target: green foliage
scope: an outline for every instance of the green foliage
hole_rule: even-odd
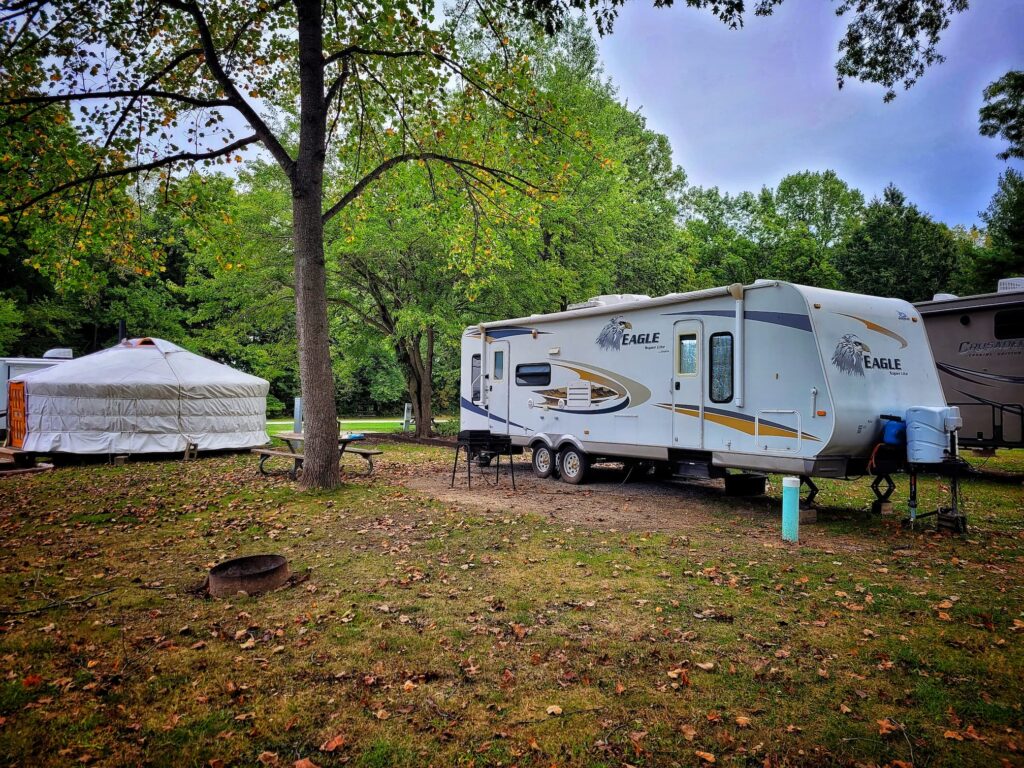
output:
[[[765,188],[757,196],[747,192],[734,196],[720,194],[717,189],[691,190],[686,198],[688,246],[693,250],[701,272],[701,285],[749,282],[760,278],[779,279],[831,288],[841,287],[842,279],[835,265],[835,250],[858,224],[863,213],[863,195],[852,189],[831,170],[819,173],[810,171],[790,175],[783,179],[776,190]]]
[[[997,189],[987,209],[980,214],[986,226],[988,247],[979,251],[973,272],[973,287],[980,292],[995,291],[999,278],[1024,275],[1024,175],[1012,169],[1008,169],[999,178]]]
[[[844,277],[844,289],[860,293],[903,298],[909,301],[929,300],[935,293],[949,290],[956,276],[962,268],[961,259],[963,251],[950,229],[921,212],[895,187],[891,185],[885,191],[882,199],[875,199],[866,207],[863,224],[854,231],[838,251],[837,266]]]
[[[1014,69],[986,87],[983,93],[985,104],[979,111],[980,126],[979,130],[982,136],[1003,138],[1008,144],[1007,148],[996,156],[1004,160],[1024,158],[1024,71]]]
[[[22,326],[23,318],[16,302],[12,299],[0,296],[0,355],[8,355],[12,352],[14,344],[22,334]]]

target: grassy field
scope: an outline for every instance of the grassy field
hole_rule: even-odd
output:
[[[402,431],[402,422],[401,418],[387,419],[363,419],[348,419],[340,421],[340,428],[347,432],[388,433],[397,433]],[[268,432],[272,435],[286,431],[292,431],[294,427],[294,420],[277,419],[268,421]],[[445,421],[444,416],[438,421]]]
[[[71,468],[0,482],[0,765],[290,766],[500,766],[979,766],[1024,765],[1024,593],[1024,493],[1019,483],[972,481],[964,491],[973,528],[966,537],[903,530],[894,519],[860,515],[871,498],[866,484],[825,483],[821,499],[827,509],[807,543],[782,545],[772,509],[714,497],[678,531],[566,525],[551,514],[524,511],[510,491],[506,508],[435,499],[405,486],[407,478],[446,471],[451,451],[390,443],[374,479],[353,480],[334,493],[303,493],[285,479],[260,477],[251,456]],[[265,596],[212,600],[191,592],[211,565],[230,556],[280,551],[306,580]],[[1020,453],[994,459],[1000,469],[1024,471]],[[921,492],[928,503],[942,496],[938,482],[925,480]],[[603,504],[600,486],[577,498]]]

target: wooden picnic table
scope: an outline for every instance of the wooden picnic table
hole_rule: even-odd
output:
[[[289,474],[294,480],[302,466],[304,458],[303,445],[306,438],[303,433],[291,432],[282,432],[274,435],[287,443],[289,448],[288,452],[264,448],[253,449],[253,453],[260,455],[259,469],[262,474],[271,474],[265,469],[265,464],[269,459],[274,457],[289,458],[293,460],[293,467]],[[365,436],[357,433],[340,433],[338,437],[341,459],[347,453],[358,455],[366,461],[368,465],[367,474],[371,474],[373,470],[373,456],[381,455],[383,451],[349,447],[353,443],[365,440]]]

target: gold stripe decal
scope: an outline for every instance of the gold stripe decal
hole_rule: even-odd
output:
[[[756,425],[752,417],[740,414],[731,415],[723,413],[704,411],[704,420],[754,436],[757,426],[761,437],[773,437],[796,438],[801,436],[810,441],[821,442],[819,438],[806,432],[800,433],[796,430],[782,425],[767,423],[763,421]],[[696,418],[699,417],[699,409],[692,406],[676,406],[658,403],[656,406],[679,414]]]
[[[876,323],[858,316],[842,313],[836,313],[836,314],[856,320],[864,325],[867,329],[889,337],[899,342],[902,348],[905,348],[909,345],[905,338],[894,332]]]
[[[620,397],[629,396],[629,408],[634,408],[646,402],[651,396],[650,389],[638,382],[614,372],[595,366],[574,361],[551,361],[552,365],[556,365],[573,371],[582,379],[608,388],[616,392]]]

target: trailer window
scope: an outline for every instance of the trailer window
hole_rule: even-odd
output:
[[[709,342],[709,388],[711,401],[717,403],[723,403],[731,401],[733,397],[733,381],[734,373],[733,350],[733,337],[731,333],[716,333],[711,335]]]
[[[551,369],[550,364],[544,363],[538,364],[523,364],[516,366],[516,384],[520,386],[546,386],[550,384],[551,376]]]
[[[1024,310],[1021,309],[997,311],[994,318],[994,336],[998,340],[1024,338]]]
[[[471,359],[471,398],[473,402],[478,402],[481,398],[481,354],[474,354]]]
[[[494,380],[499,381],[503,379],[504,371],[504,351],[499,350],[494,352],[494,359],[493,376]]]
[[[678,337],[678,365],[677,370],[679,375],[697,375],[698,360],[697,334],[680,334]]]

